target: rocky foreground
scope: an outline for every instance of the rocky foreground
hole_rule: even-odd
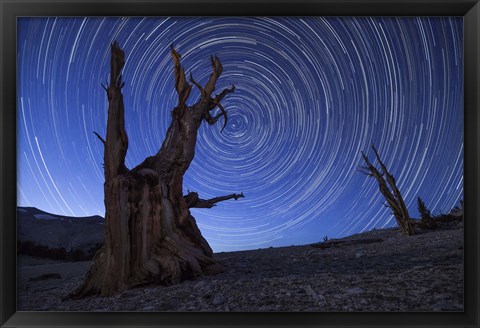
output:
[[[132,289],[111,297],[92,296],[81,300],[61,300],[80,283],[89,266],[89,262],[63,262],[18,256],[18,277],[17,310],[22,311],[275,311],[463,311],[463,231],[460,224],[452,227],[427,232],[410,237],[400,236],[397,229],[377,230],[347,237],[341,240],[378,239],[383,241],[364,244],[337,244],[332,247],[324,248],[307,245],[214,254],[227,270],[215,276],[203,277],[172,286],[146,286]]]

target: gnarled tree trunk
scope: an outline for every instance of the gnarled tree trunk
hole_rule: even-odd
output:
[[[372,145],[373,150],[381,168],[381,172],[376,169],[362,150],[362,156],[367,166],[360,168],[360,171],[365,174],[376,179],[379,185],[379,189],[387,202],[386,206],[391,209],[401,232],[406,235],[413,235],[415,234],[413,222],[410,217],[402,196],[396,185],[395,179],[388,171],[385,165],[381,160],[376,148]],[[387,187],[390,186],[391,190]]]
[[[217,202],[229,199],[243,197],[243,193],[206,200],[199,198],[197,193],[191,191],[187,196],[182,194],[183,176],[194,157],[197,132],[203,120],[214,125],[223,115],[226,125],[227,115],[220,102],[227,94],[234,92],[233,86],[212,97],[216,82],[222,71],[222,66],[218,57],[211,57],[213,71],[204,88],[196,82],[190,73],[190,82],[200,89],[201,97],[193,106],[186,105],[192,86],[187,82],[184,70],[180,63],[180,56],[172,46],[171,51],[174,64],[175,87],[178,94],[178,105],[172,110],[172,120],[161,148],[155,155],[147,158],[135,168],[129,170],[125,165],[125,158],[128,146],[128,140],[124,122],[124,107],[122,91],[123,84],[121,72],[124,65],[124,53],[115,41],[111,46],[111,61],[110,84],[104,87],[107,93],[109,105],[108,110],[107,135],[105,140],[96,133],[97,137],[104,143],[105,201],[106,214],[105,221],[105,244],[97,253],[83,283],[71,296],[78,297],[96,293],[107,295],[138,285],[150,283],[171,284],[201,275],[221,272],[222,268],[213,258],[212,250],[198,228],[195,220],[188,209],[194,207],[210,208]],[[221,113],[212,117],[211,113],[217,106]]]

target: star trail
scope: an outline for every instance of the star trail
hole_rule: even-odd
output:
[[[393,216],[385,206],[376,181],[356,171],[362,163],[361,150],[374,159],[369,145],[375,144],[384,162],[394,176],[412,217],[418,217],[417,196],[421,197],[433,214],[447,212],[463,198],[463,20],[459,17],[134,17],[18,18],[17,43],[18,82],[17,105],[17,197],[19,206],[34,206],[50,213],[74,216],[104,215],[103,190],[103,146],[92,132],[105,136],[108,102],[102,85],[109,77],[109,45],[116,39],[125,51],[126,61],[123,73],[126,128],[129,138],[126,166],[131,168],[159,150],[178,98],[174,88],[173,66],[169,50],[172,43],[182,56],[182,65],[203,85],[211,74],[210,55],[217,55],[225,68],[215,88],[218,92],[234,84],[237,90],[221,101],[229,116],[225,130],[220,133],[224,121],[212,126],[204,124],[199,131],[195,158],[185,176],[184,189],[198,192],[203,199],[243,191],[246,198],[222,202],[212,209],[192,209],[203,235],[216,252],[304,244],[378,228],[396,226]],[[193,90],[189,103],[196,102],[198,92]]]

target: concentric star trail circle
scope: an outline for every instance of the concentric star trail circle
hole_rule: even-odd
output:
[[[225,69],[217,84],[217,93],[233,84],[237,88],[221,102],[228,113],[228,122],[222,133],[223,119],[213,126],[205,124],[200,128],[195,158],[185,176],[184,187],[206,198],[243,191],[246,198],[225,202],[210,210],[192,210],[205,237],[215,251],[223,251],[315,242],[327,235],[331,238],[395,224],[393,217],[382,204],[383,200],[375,181],[356,171],[362,163],[360,151],[369,151],[372,142],[376,145],[384,162],[394,175],[412,216],[417,217],[416,200],[420,195],[433,214],[448,211],[463,198],[463,20],[455,17],[256,17],[58,18],[18,18],[18,205],[33,206],[49,212],[75,216],[104,215],[103,194],[103,146],[92,132],[105,136],[108,102],[100,83],[105,83],[109,73],[109,44],[116,39],[125,51],[124,90],[126,126],[130,144],[125,164],[131,168],[159,149],[171,119],[171,111],[177,102],[169,47],[172,43],[182,55],[182,64],[201,84],[205,83],[211,72],[209,55],[218,55]],[[199,93],[193,90],[189,103],[195,102]]]

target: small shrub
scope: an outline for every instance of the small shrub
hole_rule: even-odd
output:
[[[418,199],[418,210],[421,216],[419,225],[421,228],[428,229],[432,229],[436,228],[436,223],[434,219],[432,218],[431,213],[428,209],[423,201],[419,196]]]

